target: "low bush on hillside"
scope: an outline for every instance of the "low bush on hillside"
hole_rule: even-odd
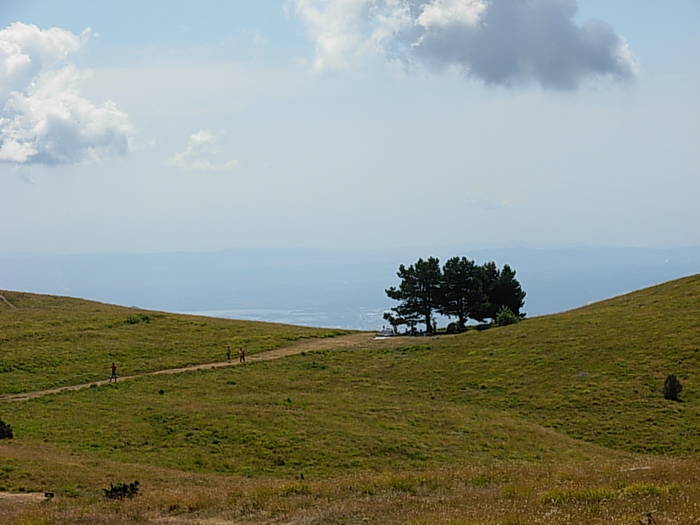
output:
[[[126,483],[110,484],[110,487],[102,490],[104,498],[119,500],[127,498],[132,498],[138,494],[139,490],[139,481],[135,481],[131,483]]]
[[[496,326],[504,326],[514,324],[520,320],[519,316],[514,313],[506,306],[502,306],[498,312],[496,319]]]
[[[679,401],[679,395],[683,388],[681,383],[676,376],[672,374],[667,377],[664,384],[663,390],[664,398],[670,400]]]
[[[12,427],[8,424],[1,420],[0,421],[0,439],[12,439],[13,437],[13,432]]]
[[[447,326],[445,330],[445,333],[450,334],[456,334],[465,332],[473,327],[466,326],[462,327],[459,326],[459,323],[455,322],[450,322]]]
[[[683,390],[683,386],[676,376],[672,374],[667,377],[664,384],[663,390],[664,396],[666,399],[678,401],[680,392]]]
[[[125,322],[129,324],[150,323],[151,319],[151,316],[141,313],[136,314],[128,315]]]

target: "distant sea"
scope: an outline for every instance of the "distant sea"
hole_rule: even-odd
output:
[[[311,309],[224,309],[174,312],[194,315],[221,318],[271,322],[304,326],[330,328],[339,328],[371,331],[380,329],[386,323],[382,317],[385,308],[358,307],[357,309],[345,311],[322,311]]]
[[[524,310],[529,317],[561,311],[679,277],[700,273],[700,247],[656,249],[640,248],[585,248],[536,249],[532,248],[472,249],[456,246],[439,252],[432,249],[415,250],[341,251],[314,249],[241,249],[202,253],[117,254],[34,254],[0,253],[0,289],[63,295],[146,309],[311,326],[379,331],[385,323],[381,313],[397,304],[386,296],[385,289],[398,284],[396,269],[399,264],[410,264],[420,257],[436,254],[443,261],[453,255],[465,255],[480,262],[495,260],[500,266],[507,263],[517,270],[517,277],[527,294]],[[439,326],[445,326],[448,320],[438,320]]]

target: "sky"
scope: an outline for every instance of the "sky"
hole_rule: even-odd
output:
[[[537,247],[606,246],[668,247],[700,245],[700,147],[700,0],[678,0],[664,5],[648,0],[360,0],[172,1],[0,0],[0,251],[58,253],[204,251],[249,247],[317,247],[351,249],[460,246]]]

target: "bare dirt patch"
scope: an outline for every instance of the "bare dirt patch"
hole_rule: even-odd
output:
[[[1,492],[0,490],[0,502],[5,502],[21,504],[22,503],[33,503],[40,502],[46,500],[45,494],[40,492],[24,493],[17,493]]]

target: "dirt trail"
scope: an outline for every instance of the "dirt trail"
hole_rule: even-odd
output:
[[[19,493],[1,492],[0,490],[0,502],[9,502],[13,504],[20,503],[28,503],[46,501],[45,493]]]
[[[278,359],[307,352],[360,348],[366,348],[371,345],[381,343],[384,347],[405,338],[398,337],[380,341],[374,340],[372,335],[365,333],[360,333],[329,338],[306,340],[283,347],[268,351],[246,356],[247,363],[253,363]],[[82,384],[55,388],[39,391],[0,395],[0,401],[23,401],[59,393],[89,388],[93,385],[107,385],[110,379],[106,379]],[[149,376],[171,374],[176,374],[193,371],[215,369],[241,365],[235,355],[235,360],[220,362],[192,365],[184,367],[160,370],[127,376],[119,377],[119,382]]]
[[[16,309],[16,306],[15,306],[8,300],[2,295],[0,293],[0,302],[2,302],[4,303],[12,309]]]

